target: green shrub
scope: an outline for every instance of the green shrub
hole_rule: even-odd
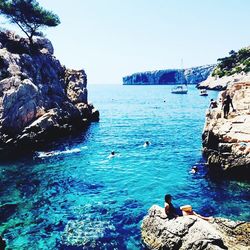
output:
[[[246,48],[242,48],[237,52],[233,51],[233,50],[229,52],[229,56],[223,58],[219,58],[218,61],[219,63],[212,73],[212,76],[217,76],[222,77],[226,75],[229,76],[235,73],[248,72],[250,71],[250,47]],[[243,64],[246,67],[242,67]]]

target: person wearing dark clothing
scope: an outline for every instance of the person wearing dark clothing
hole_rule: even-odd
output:
[[[216,101],[212,99],[211,100],[209,108],[213,108],[211,109],[216,108],[218,107],[217,101]]]
[[[176,210],[171,202],[172,200],[172,196],[170,194],[166,194],[168,195],[165,195],[165,202],[164,209],[165,207],[165,212],[169,220],[170,219],[177,218],[178,216],[176,212]]]
[[[234,111],[234,109],[231,97],[229,96],[231,95],[227,95],[226,97],[227,98],[223,100],[223,104],[222,105],[224,113],[224,118],[227,118],[228,116],[228,115],[230,108],[230,104],[232,108]]]

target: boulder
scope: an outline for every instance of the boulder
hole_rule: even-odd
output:
[[[203,249],[217,250],[228,249],[246,249],[250,242],[250,223],[244,222],[236,222],[221,218],[216,218],[209,222],[197,217],[193,215],[180,217],[170,220],[165,217],[164,209],[154,204],[148,211],[148,215],[144,217],[141,227],[141,233],[142,241],[148,249],[170,249],[177,249],[184,250],[188,249],[192,250]]]
[[[12,144],[16,147],[16,145],[33,140],[38,143],[53,137],[53,135],[58,135],[68,133],[76,130],[85,128],[90,121],[97,121],[99,118],[99,111],[92,112],[94,107],[88,104],[87,93],[87,77],[84,70],[78,70],[66,69],[53,55],[54,50],[50,41],[46,38],[34,37],[34,48],[30,49],[29,39],[20,37],[13,32],[5,31],[7,32],[0,31],[0,44],[1,42],[0,54],[0,148],[10,148]]]

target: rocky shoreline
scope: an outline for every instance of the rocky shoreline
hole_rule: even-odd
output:
[[[221,173],[224,174],[246,178],[249,178],[250,162],[250,82],[243,82],[241,83],[236,83],[230,86],[224,91],[220,93],[218,100],[219,104],[218,108],[211,109],[207,112],[205,125],[202,136],[203,152],[207,160],[208,166],[211,171],[217,174]],[[235,111],[231,111],[227,119],[223,118],[223,112],[221,108],[221,102],[228,94],[231,96]]]
[[[16,33],[8,31],[0,31],[0,151],[12,151],[16,149],[32,148],[35,145],[43,144],[51,140],[86,128],[90,122],[99,120],[99,112],[95,109],[93,105],[88,103],[87,94],[87,77],[84,70],[71,70],[62,65],[53,55],[54,51],[52,44],[48,39],[38,37],[34,39],[34,44],[31,51],[28,39],[20,37]]]
[[[197,85],[197,88],[200,89],[217,90],[221,91],[222,90],[226,90],[227,86],[229,86],[236,83],[242,82],[246,82],[250,81],[250,73],[246,73],[242,72],[240,73],[228,76],[219,77],[210,75],[207,79]]]
[[[141,228],[142,243],[149,249],[155,250],[168,249],[177,249],[184,250],[188,249],[192,250],[203,249],[220,250],[224,249],[237,250],[245,250],[249,249],[250,239],[250,222],[234,221],[223,218],[214,218],[209,222],[192,215],[180,217],[170,220],[166,218],[164,209],[154,204],[149,210],[147,215],[144,217]]]

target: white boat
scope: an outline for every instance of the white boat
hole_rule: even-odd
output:
[[[187,94],[188,90],[187,87],[182,86],[178,86],[174,88],[171,90],[171,93],[176,94]]]
[[[201,89],[200,94],[200,96],[208,96],[208,94],[206,89]]]

